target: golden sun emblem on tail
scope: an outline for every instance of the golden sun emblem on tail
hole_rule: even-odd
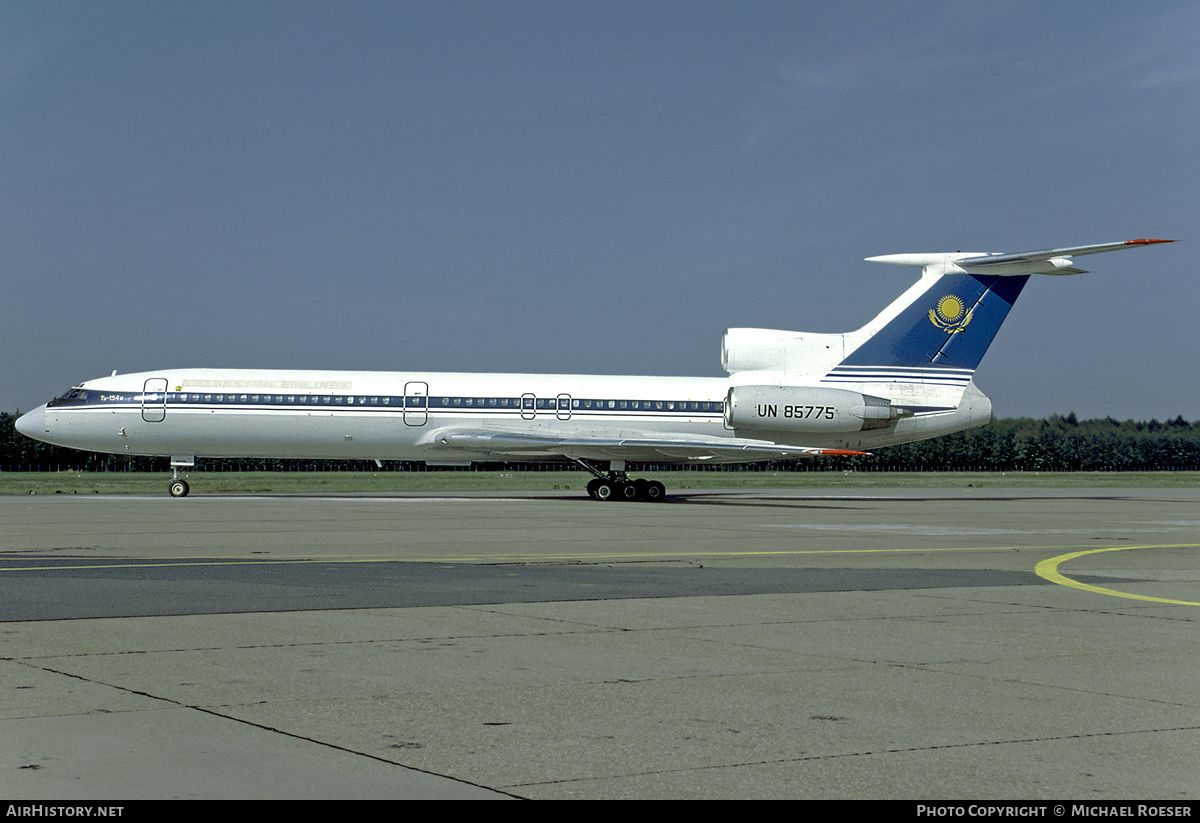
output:
[[[952,295],[946,295],[939,300],[935,309],[929,310],[929,317],[932,323],[950,334],[963,331],[972,319],[972,312],[965,311],[965,304],[959,297]]]

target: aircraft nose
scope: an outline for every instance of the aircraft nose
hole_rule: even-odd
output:
[[[19,417],[15,423],[15,427],[18,432],[33,439],[43,440],[45,436],[45,418],[46,406],[44,405]]]

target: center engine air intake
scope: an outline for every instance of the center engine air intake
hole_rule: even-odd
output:
[[[841,389],[812,387],[760,386],[736,386],[729,389],[726,406],[726,424],[735,429],[820,433],[849,433],[889,427],[895,419],[911,414],[893,406],[887,399]]]

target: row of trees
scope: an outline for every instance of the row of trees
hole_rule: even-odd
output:
[[[1045,419],[1017,418],[998,420],[986,427],[936,439],[880,449],[870,455],[833,460],[780,462],[772,466],[779,469],[815,470],[852,468],[869,471],[1129,471],[1200,470],[1200,421],[1191,424],[1180,416],[1168,422],[1119,421],[1111,418],[1079,421],[1074,413]],[[0,471],[49,471],[71,469],[94,471],[168,471],[167,459],[104,455],[65,449],[34,441],[14,431],[15,415],[0,412]],[[259,459],[221,460],[199,460],[196,470],[379,470],[373,462],[273,460]],[[394,462],[385,464],[386,469],[415,469],[416,464]]]
[[[1017,418],[998,420],[985,427],[942,438],[881,449],[869,457],[852,458],[855,465],[865,469],[929,471],[1145,471],[1200,470],[1200,421],[1191,424],[1180,416],[1168,422],[1118,421],[1112,418],[1079,421],[1073,413],[1063,417],[1056,415],[1046,419]]]

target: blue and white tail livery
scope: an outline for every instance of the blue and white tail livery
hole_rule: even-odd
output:
[[[867,261],[921,268],[921,278],[866,326],[846,334],[817,334],[757,329],[728,329],[723,344],[723,366],[733,376],[746,371],[772,375],[782,383],[805,382],[887,397],[902,415],[954,411],[971,385],[972,376],[1028,280],[1033,273],[1060,275],[1086,273],[1072,264],[1072,257],[1173,241],[1142,239],[1113,243],[1010,254],[956,253],[899,254],[870,257]]]
[[[1147,239],[1013,254],[953,253],[884,255],[867,260],[920,268],[921,278],[866,326],[841,335],[740,328],[726,330],[722,343],[723,378],[506,374],[167,369],[100,378],[82,383],[16,421],[20,433],[50,443],[98,452],[169,456],[176,473],[168,489],[177,497],[189,492],[179,472],[200,457],[261,457],[424,461],[434,465],[491,461],[572,460],[596,476],[587,489],[594,499],[661,500],[666,490],[660,482],[626,478],[626,461],[660,464],[741,462],[840,454],[933,437],[986,424],[991,418],[991,401],[974,386],[973,374],[1031,274],[1081,274],[1071,258],[1171,241]]]

